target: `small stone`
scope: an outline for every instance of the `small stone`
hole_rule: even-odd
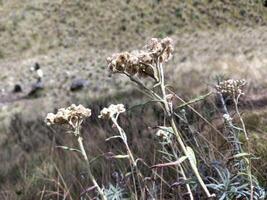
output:
[[[18,93],[22,92],[22,88],[20,84],[17,84],[14,86],[13,93]]]
[[[33,83],[31,91],[28,93],[28,97],[38,97],[40,96],[40,92],[43,91],[44,87],[44,86],[43,82],[38,82],[34,84]]]
[[[70,91],[75,91],[82,90],[84,87],[88,85],[88,81],[83,79],[77,79],[73,81],[72,82],[70,87]]]

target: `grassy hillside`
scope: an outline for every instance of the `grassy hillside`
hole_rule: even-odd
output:
[[[259,159],[253,161],[254,170],[262,185],[266,186],[267,174],[266,170],[267,156],[266,142],[267,90],[267,9],[261,0],[106,0],[0,0],[0,164],[0,199],[17,199],[34,200],[38,199],[61,198],[58,194],[66,194],[68,199],[76,199],[88,186],[88,181],[84,176],[85,167],[80,157],[73,153],[71,158],[54,146],[66,144],[76,145],[61,128],[52,129],[46,126],[43,121],[46,113],[73,103],[81,103],[93,108],[93,114],[97,115],[101,108],[111,103],[124,103],[129,108],[147,101],[140,92],[133,89],[133,84],[118,75],[110,76],[106,69],[106,57],[116,52],[140,48],[149,38],[169,36],[173,38],[175,43],[174,57],[166,67],[166,79],[179,95],[187,101],[212,89],[217,75],[233,78],[245,78],[248,82],[242,113],[250,135],[252,144],[252,151]],[[157,107],[147,108],[145,104],[143,108],[138,107],[127,113],[121,122],[129,134],[131,147],[136,155],[148,160],[149,164],[155,163],[154,157],[157,153],[155,148],[153,127],[163,123],[163,118]],[[127,168],[122,161],[118,166],[106,159],[104,153],[111,151],[121,153],[120,142],[108,143],[104,140],[114,132],[110,125],[94,117],[85,122],[84,130],[86,142],[86,149],[91,157],[102,155],[94,162],[93,169],[102,183],[109,183],[113,171]],[[220,108],[216,107],[215,96],[194,106],[207,119],[219,130],[223,132]],[[45,89],[38,98],[25,98],[35,80],[30,68],[37,62],[41,64],[44,74]],[[202,133],[219,146],[221,142],[214,133],[213,129],[195,115],[189,112],[192,127]],[[86,79],[89,83],[82,91],[70,92],[70,85],[74,79]],[[12,90],[17,83],[22,85],[23,93],[13,94]]]
[[[35,1],[27,0],[11,0],[7,1],[2,1],[0,9],[0,51],[1,58],[23,57],[44,54],[52,50],[57,50],[69,48],[88,49],[92,48],[103,49],[109,49],[130,47],[133,45],[138,45],[145,39],[152,36],[157,36],[174,35],[178,33],[188,31],[193,32],[199,30],[219,29],[244,27],[255,27],[261,25],[266,25],[267,18],[266,9],[261,0],[235,0],[237,1],[225,0],[221,1],[215,0],[163,0],[150,0],[146,1],[138,0],[127,0],[123,1],[111,0],[69,1],[71,0],[39,0]]]

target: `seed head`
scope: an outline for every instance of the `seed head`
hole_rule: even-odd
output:
[[[65,108],[60,108],[56,114],[50,113],[48,113],[46,118],[45,121],[47,124],[48,125],[57,124],[61,125],[66,124],[68,124],[74,127],[77,123],[78,122],[82,122],[86,117],[90,117],[91,115],[91,110],[81,105],[75,106],[77,105],[73,104],[69,107]]]
[[[161,44],[159,39],[157,38],[151,38],[148,42],[145,47],[148,51],[148,52],[152,53],[156,55],[161,53],[163,50],[163,48]]]
[[[152,38],[147,44],[143,50],[137,50],[130,52],[125,52],[114,54],[110,57],[107,58],[108,66],[109,70],[113,73],[125,73],[125,72],[131,76],[133,76],[137,74],[141,77],[145,77],[149,76],[155,79],[158,79],[155,76],[155,67],[152,65],[158,62],[167,62],[171,58],[173,53],[173,49],[172,40],[168,37],[161,40],[157,38]]]
[[[143,63],[148,65],[149,64],[153,64],[153,58],[151,54],[147,52],[143,51],[140,51],[138,54],[138,58],[140,63]]]
[[[111,104],[108,108],[104,108],[100,111],[100,115],[97,117],[104,119],[111,119],[109,118],[113,117],[118,114],[125,112],[126,110],[123,104],[116,104],[118,105]]]
[[[230,115],[228,114],[224,114],[223,117],[225,120],[225,121],[230,122],[232,121],[232,119]]]
[[[162,141],[166,143],[166,142],[169,143],[172,137],[172,134],[169,132],[163,130],[159,130],[156,132],[156,136]]]
[[[243,89],[246,83],[246,81],[244,80],[238,80],[228,79],[230,80],[223,81],[219,83],[219,84],[215,86],[217,91],[223,94],[230,95],[230,96],[234,96],[243,95],[244,94]]]
[[[122,73],[126,70],[129,74],[133,75],[138,72],[137,71],[138,58],[133,54],[131,54],[128,52],[124,52],[120,53],[114,54],[112,56],[107,58],[108,66],[109,70],[114,73]]]
[[[173,44],[173,42],[171,38],[167,37],[161,40],[157,38],[153,38],[149,41],[145,47],[148,51],[153,57],[154,60],[159,59],[160,62],[165,62],[169,61],[172,57],[174,49]]]
[[[138,76],[144,78],[149,77],[153,77],[151,78],[157,79],[157,77],[155,75],[154,67],[153,69],[151,66],[145,65],[140,65],[138,69]]]

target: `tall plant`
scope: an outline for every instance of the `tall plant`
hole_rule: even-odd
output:
[[[200,174],[197,165],[197,161],[193,149],[184,142],[180,132],[178,130],[175,121],[173,106],[172,100],[173,94],[168,94],[167,92],[164,73],[164,65],[171,59],[174,50],[171,38],[167,38],[161,39],[153,38],[145,45],[144,49],[131,52],[125,52],[114,54],[111,57],[107,58],[109,70],[113,73],[119,73],[124,75],[128,77],[131,81],[135,83],[144,94],[150,97],[151,100],[159,103],[163,110],[165,115],[166,123],[164,126],[170,126],[174,134],[179,145],[180,149],[186,157],[190,165],[191,169],[194,173],[199,183],[206,194],[208,198],[215,196],[215,195],[210,193],[205,184]],[[153,86],[149,87],[146,80],[145,82],[142,78],[147,78],[149,77],[153,79]],[[191,187],[187,187],[191,200],[193,197],[190,188]],[[183,163],[181,163],[181,168],[184,168]]]

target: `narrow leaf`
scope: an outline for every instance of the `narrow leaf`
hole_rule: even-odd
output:
[[[196,167],[197,165],[197,163],[194,151],[193,150],[191,147],[188,146],[186,147],[188,159],[193,163],[195,164]]]
[[[159,164],[153,166],[150,168],[160,168],[165,167],[178,165],[182,163],[183,161],[187,159],[187,156],[183,156],[176,161],[167,163]]]
[[[112,158],[122,159],[127,158],[129,158],[129,155],[114,155],[116,156],[112,156]]]
[[[116,136],[112,136],[104,140],[108,141],[112,139],[120,138],[122,137],[118,135]]]
[[[233,158],[237,158],[241,157],[250,156],[250,155],[251,154],[247,153],[243,152],[245,153],[240,153],[233,156]]]
[[[73,151],[81,153],[81,151],[77,149],[65,146],[57,146],[55,147],[60,148],[64,150]]]

